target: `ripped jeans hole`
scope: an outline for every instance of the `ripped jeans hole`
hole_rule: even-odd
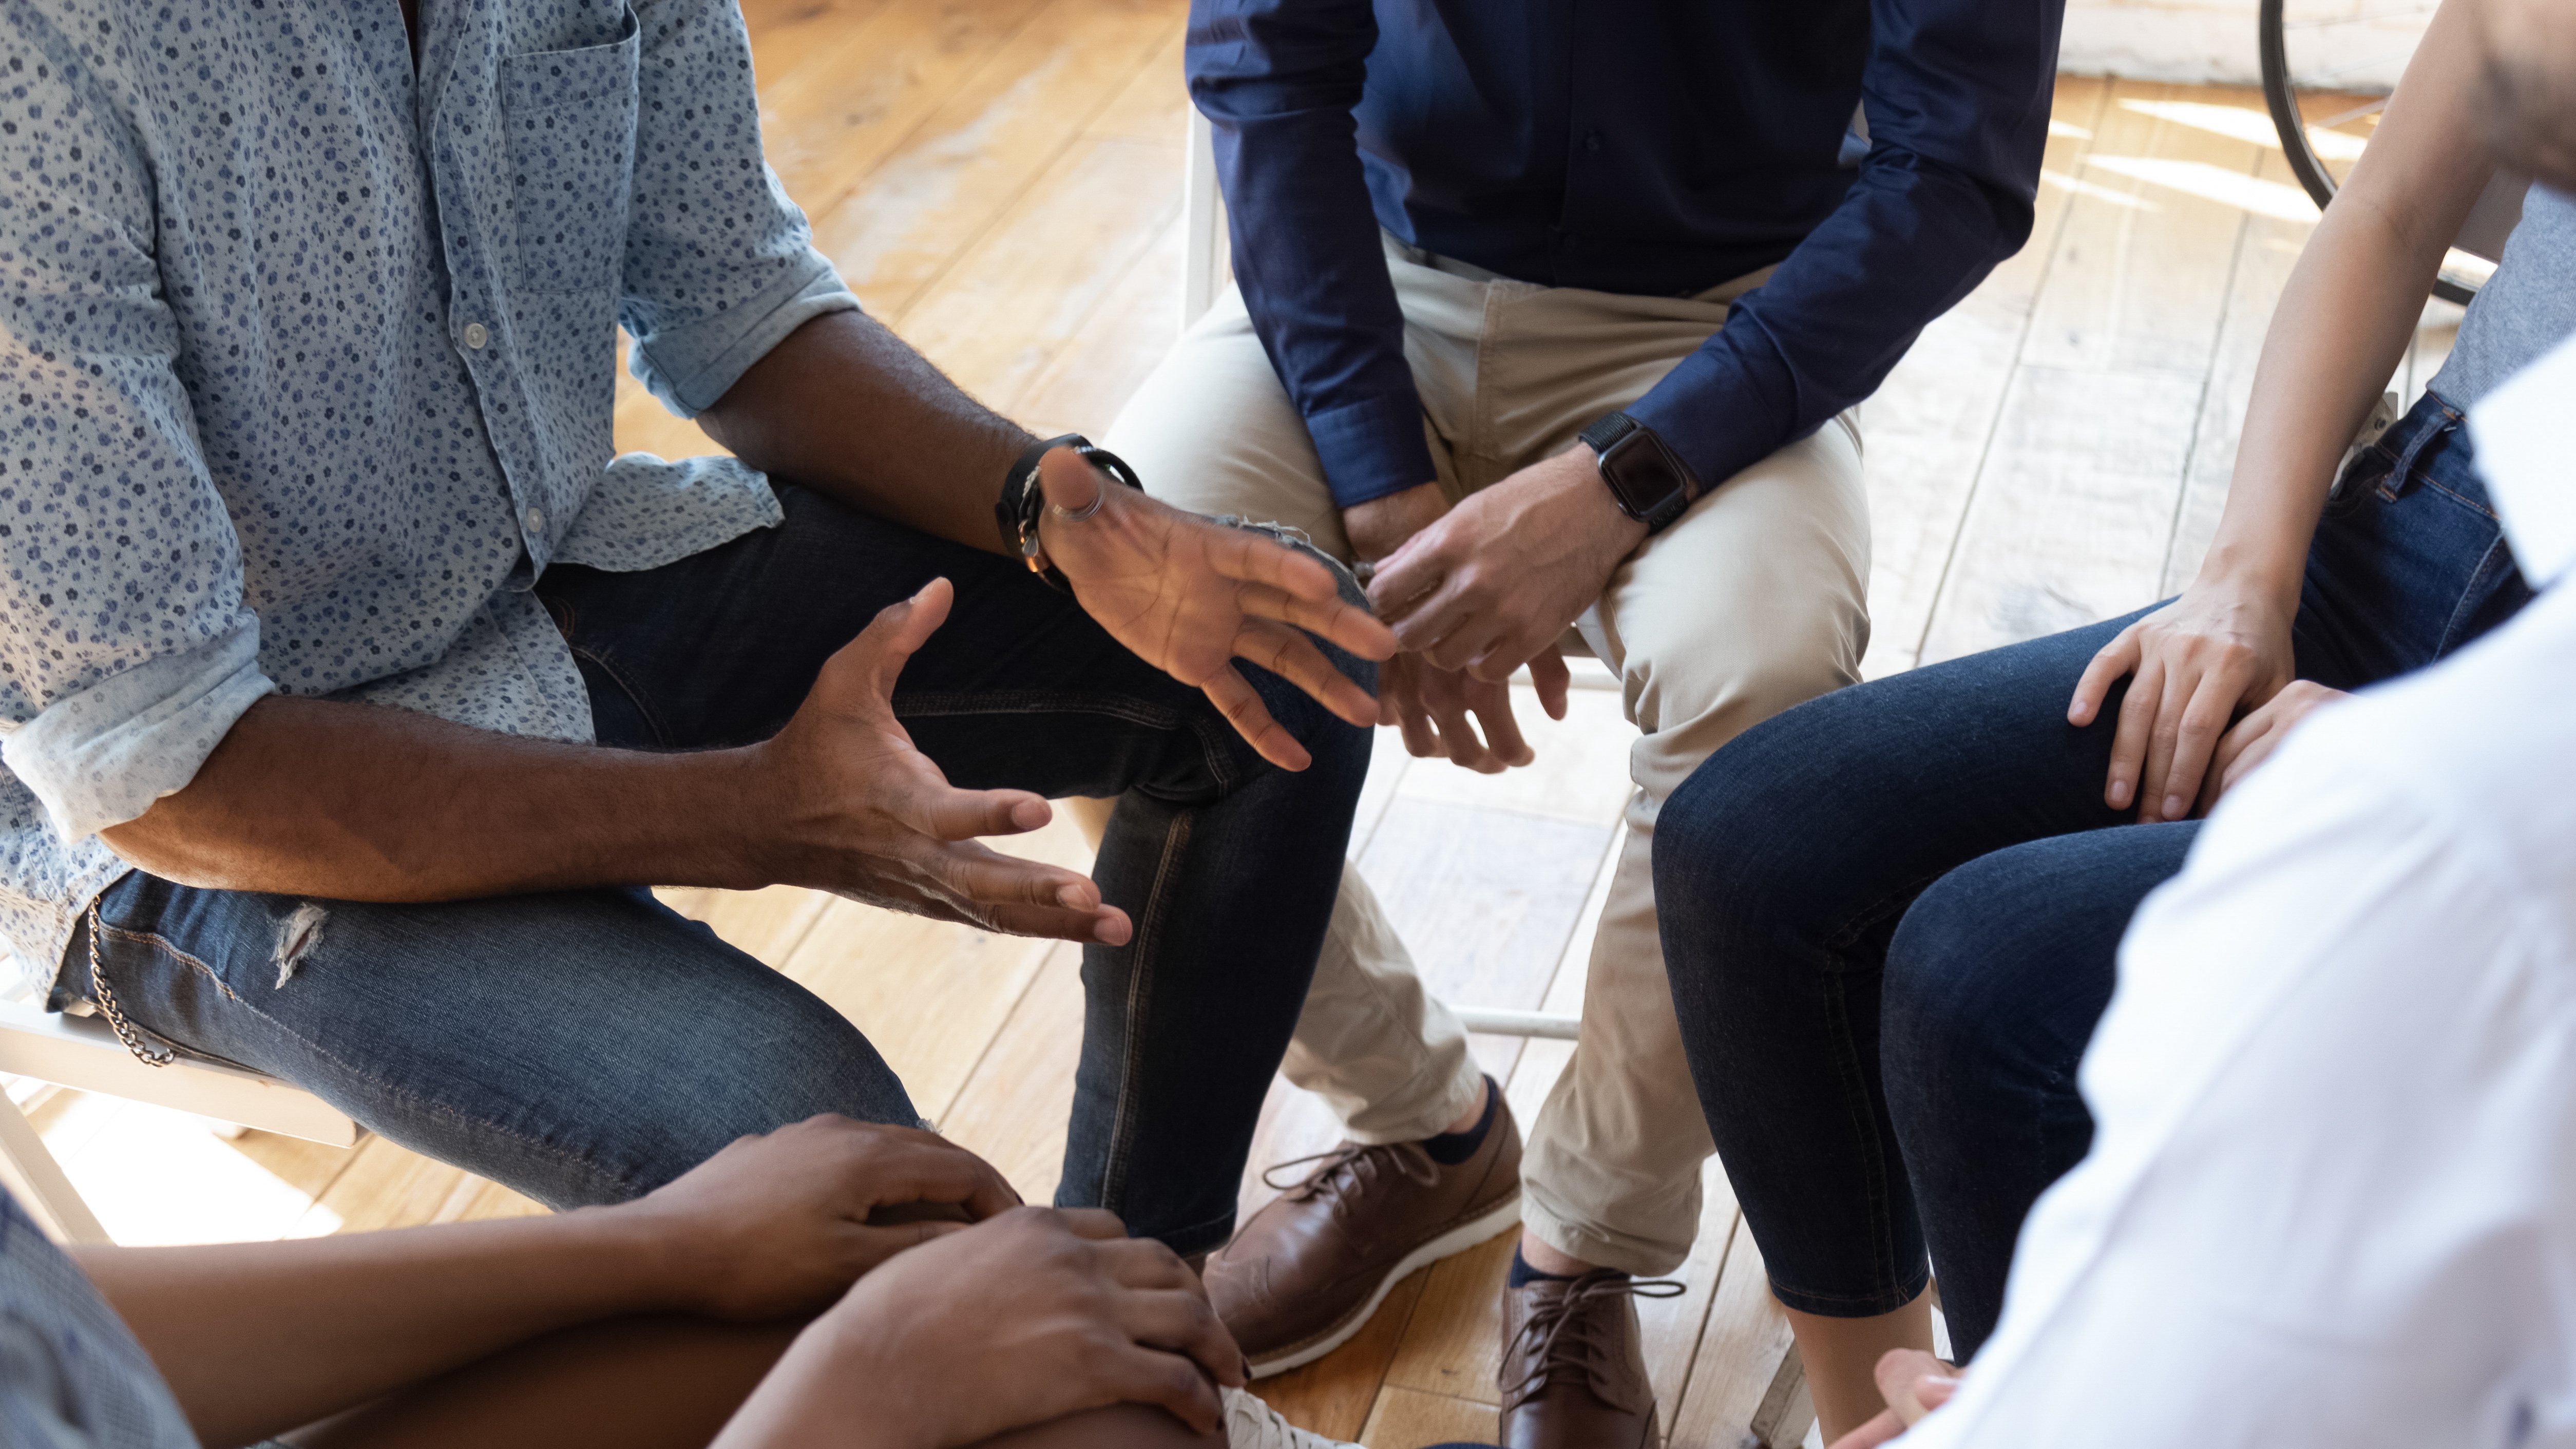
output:
[[[322,905],[305,901],[280,924],[274,958],[278,971],[275,988],[284,988],[318,943],[328,914]]]

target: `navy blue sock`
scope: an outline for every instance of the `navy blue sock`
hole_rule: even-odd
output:
[[[1571,1276],[1544,1272],[1531,1267],[1516,1245],[1510,1269],[1507,1287],[1517,1289],[1535,1281],[1569,1281]]]
[[[1480,1149],[1496,1118],[1500,1096],[1499,1088],[1488,1074],[1483,1077],[1486,1093],[1484,1110],[1477,1123],[1466,1131],[1440,1134],[1423,1140],[1422,1145],[1434,1162],[1444,1166],[1455,1166],[1464,1163]]]

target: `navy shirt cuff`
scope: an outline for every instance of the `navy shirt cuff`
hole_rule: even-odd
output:
[[[1786,366],[1774,357],[1767,368],[1726,343],[1728,335],[1723,333],[1679,364],[1625,413],[1653,431],[1689,465],[1704,489],[1712,489],[1794,440],[1795,418],[1792,384]]]
[[[1306,423],[1336,506],[1346,508],[1436,480],[1437,474],[1425,436],[1419,401],[1409,393],[1368,399],[1306,417]]]

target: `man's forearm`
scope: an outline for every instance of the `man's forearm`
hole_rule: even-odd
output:
[[[882,324],[858,311],[844,310],[809,320],[752,367],[698,420],[711,437],[757,468],[829,494],[856,508],[970,546],[999,551],[992,512],[1005,472],[1033,437],[973,399]]]
[[[76,1248],[74,1256],[154,1359],[203,1441],[239,1443],[294,1427],[559,1327],[679,1306],[655,1241],[612,1210],[591,1210],[558,1217],[526,1218],[269,1243],[150,1249]]]
[[[612,884],[760,885],[771,881],[754,823],[764,797],[747,751],[650,754],[512,737],[390,708],[272,696],[259,702],[235,724],[186,789],[160,800],[142,817],[101,832],[111,849],[153,874],[188,885],[367,901],[430,901]]]

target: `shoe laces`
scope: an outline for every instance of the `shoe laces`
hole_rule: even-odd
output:
[[[1262,1181],[1293,1200],[1310,1200],[1330,1193],[1346,1198],[1391,1175],[1429,1187],[1439,1184],[1440,1167],[1419,1143],[1371,1144],[1345,1142],[1328,1151],[1277,1163],[1264,1171]],[[1305,1177],[1293,1182],[1280,1181],[1277,1175],[1308,1164],[1317,1164]]]
[[[1244,1389],[1223,1389],[1228,1449],[1356,1449],[1352,1446],[1294,1426],[1261,1399]]]
[[[1686,1292],[1684,1283],[1670,1279],[1638,1280],[1605,1268],[1580,1276],[1562,1294],[1538,1303],[1505,1351],[1505,1364],[1524,1360],[1531,1365],[1519,1380],[1503,1387],[1506,1404],[1522,1403],[1542,1392],[1559,1371],[1577,1374],[1605,1403],[1612,1400],[1602,1390],[1611,1382],[1616,1348],[1601,1336],[1608,1325],[1606,1315],[1581,1311],[1613,1298],[1670,1299]]]

